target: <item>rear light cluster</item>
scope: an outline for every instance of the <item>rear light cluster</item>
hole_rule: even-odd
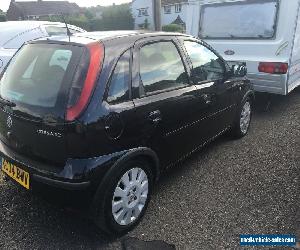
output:
[[[102,63],[104,56],[104,48],[103,44],[99,43],[94,43],[87,45],[87,49],[82,56],[82,57],[75,75],[74,76],[71,89],[70,91],[67,109],[66,116],[66,121],[72,121],[76,119],[80,115],[87,105],[94,89],[99,73],[102,67]]]
[[[261,72],[272,74],[286,74],[288,70],[288,63],[272,62],[261,62],[260,61],[258,69],[260,73]]]

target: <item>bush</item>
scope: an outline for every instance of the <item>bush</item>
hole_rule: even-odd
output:
[[[67,23],[80,27],[88,31],[96,31],[119,30],[130,30],[134,29],[134,20],[131,13],[130,8],[128,4],[123,4],[121,5],[116,5],[105,7],[97,7],[89,8],[81,15],[66,16],[65,18]],[[56,21],[63,22],[62,17],[58,16],[53,16],[49,17],[45,17],[39,20],[50,21]],[[102,11],[102,18],[97,18],[93,12]]]
[[[178,32],[183,33],[184,31],[182,26],[175,24],[168,24],[170,25],[166,25],[162,27],[162,30],[168,32]]]
[[[6,20],[6,16],[5,15],[0,13],[0,22],[5,22]]]

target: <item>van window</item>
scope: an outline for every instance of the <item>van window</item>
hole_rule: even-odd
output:
[[[253,1],[229,3],[206,5],[202,7],[200,30],[199,34],[201,38],[211,39],[216,38],[232,39],[237,38],[255,38],[259,39],[264,38],[271,38],[275,35],[276,19],[278,4],[278,0],[267,0],[265,1]]]
[[[148,93],[172,88],[181,87],[188,83],[188,78],[180,55],[174,43],[170,42],[160,42],[156,43],[150,44],[141,48],[140,53],[140,75],[141,79],[144,89],[145,93]]]
[[[110,82],[110,85],[108,93],[107,100],[108,102],[113,103],[120,102],[128,100],[129,96],[129,78],[130,80],[129,74],[130,52],[131,51],[126,51],[120,58],[116,66]]]
[[[198,43],[190,41],[185,41],[184,43],[188,54],[191,60],[193,67],[192,74],[196,82],[205,81],[210,81],[215,80],[222,79],[224,75],[224,65],[220,58],[210,50],[204,46]]]

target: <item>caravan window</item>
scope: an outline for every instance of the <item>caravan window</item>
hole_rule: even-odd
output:
[[[255,1],[223,3],[219,4],[205,5],[202,7],[199,37],[210,39],[211,38],[223,38],[227,39],[234,38],[241,38],[239,39],[248,38],[272,38],[275,34],[276,20],[278,5],[278,0],[267,0],[265,1]]]

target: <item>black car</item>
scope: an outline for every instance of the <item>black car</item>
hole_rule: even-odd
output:
[[[99,227],[111,233],[123,233],[133,228],[143,216],[149,201],[153,185],[163,171],[226,132],[241,138],[247,134],[250,124],[254,96],[249,81],[245,79],[246,69],[243,65],[235,65],[231,68],[209,45],[193,37],[181,34],[125,31],[113,32],[82,33],[68,37],[60,37],[44,40],[29,42],[18,51],[1,77],[0,95],[0,147],[3,172],[27,189],[31,189],[35,182],[69,190],[83,190],[92,195],[90,214]]]

